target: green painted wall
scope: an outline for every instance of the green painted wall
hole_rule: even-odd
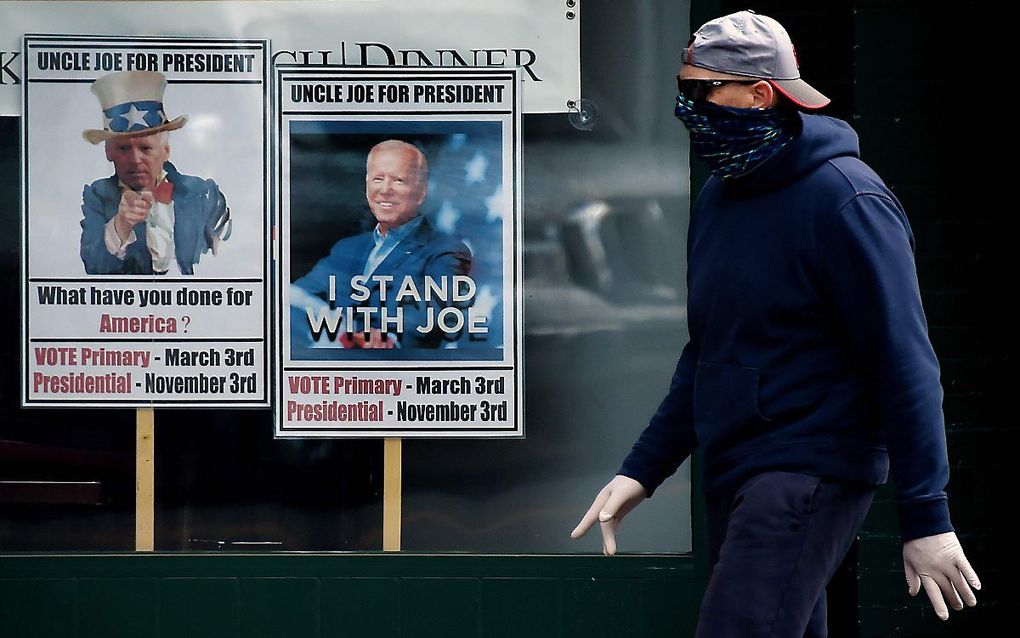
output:
[[[392,637],[640,637],[693,635],[704,579],[697,577],[694,561],[688,557],[628,556],[613,557],[338,554],[271,555],[171,554],[106,555],[78,556],[6,556],[0,559],[0,636],[7,638],[164,638],[208,636],[246,638]]]

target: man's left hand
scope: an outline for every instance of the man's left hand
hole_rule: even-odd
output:
[[[903,546],[903,560],[909,595],[916,596],[922,584],[939,618],[946,621],[949,615],[945,600],[956,610],[962,610],[965,603],[972,607],[978,603],[971,587],[980,591],[981,585],[977,575],[969,563],[954,531],[907,541]]]

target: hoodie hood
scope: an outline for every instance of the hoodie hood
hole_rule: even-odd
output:
[[[860,158],[859,137],[846,121],[824,115],[812,114],[796,111],[799,126],[794,141],[747,174],[723,181],[724,188],[743,193],[761,193],[783,186],[835,158],[846,156]]]

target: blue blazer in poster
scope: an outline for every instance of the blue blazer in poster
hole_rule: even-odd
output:
[[[291,285],[287,287],[290,351],[292,360],[500,360],[504,355],[504,324],[506,285],[506,184],[502,126],[499,122],[467,121],[319,121],[292,122],[290,126],[289,232],[281,240],[288,244]],[[389,231],[399,237],[399,244],[390,248],[377,230],[379,210],[366,180],[367,158],[376,145],[406,146],[421,156],[428,177],[415,198],[412,217]],[[352,334],[377,329],[396,347],[372,352],[352,346]],[[369,264],[370,256],[381,249],[386,258]]]
[[[328,299],[331,287],[335,290],[334,303],[364,309],[368,312],[350,313],[355,322],[346,330],[338,324],[338,330],[366,332],[373,328],[396,334],[402,348],[438,348],[445,341],[455,340],[458,333],[446,333],[439,324],[439,313],[445,308],[456,307],[466,311],[474,296],[456,292],[457,284],[465,282],[471,266],[472,256],[467,246],[461,240],[436,232],[424,217],[409,235],[400,241],[369,277],[361,275],[375,243],[375,230],[338,240],[328,255],[320,260],[309,273],[293,282],[294,286],[324,300]],[[302,344],[308,346],[325,331],[329,332],[325,313],[313,317],[314,312],[292,305],[291,333],[292,347]],[[431,286],[437,286],[444,294],[426,293]]]
[[[213,248],[215,239],[228,239],[229,210],[224,196],[215,181],[180,173],[170,161],[164,164],[168,182],[173,183],[174,229],[173,234],[176,260],[181,273],[187,275],[194,274],[194,266]],[[136,228],[137,241],[127,247],[124,259],[120,259],[110,253],[104,241],[104,233],[107,224],[117,213],[122,191],[115,175],[94,182],[83,189],[81,255],[86,274],[153,274],[152,259],[147,246],[147,233]]]

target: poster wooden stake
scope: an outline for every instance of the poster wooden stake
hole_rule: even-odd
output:
[[[401,505],[402,483],[402,438],[387,438],[384,442],[383,528],[383,551],[401,551]]]
[[[154,410],[150,408],[138,408],[136,412],[136,464],[135,547],[136,551],[154,551]]]

